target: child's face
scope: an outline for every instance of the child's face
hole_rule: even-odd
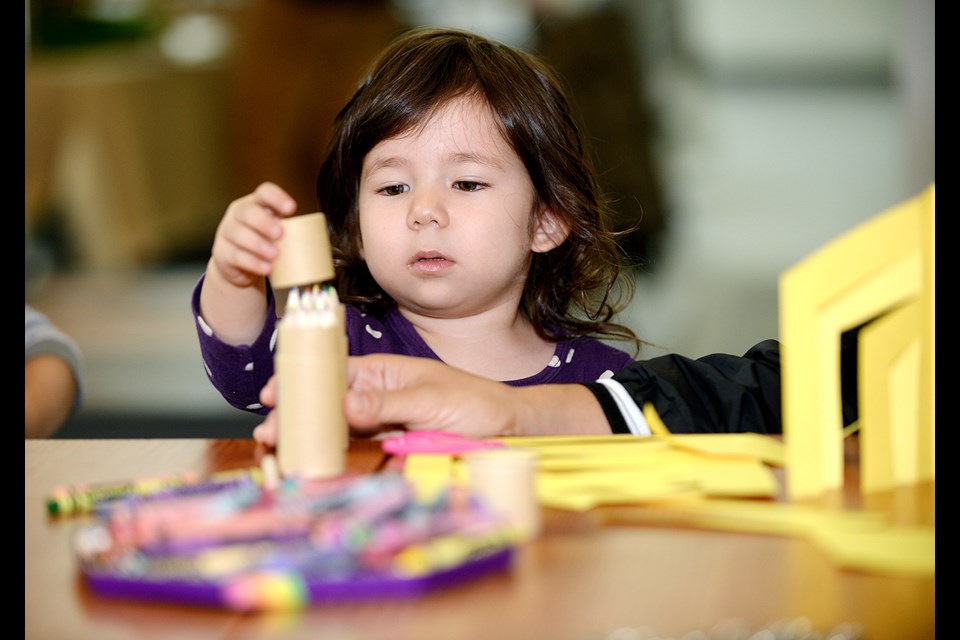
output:
[[[476,98],[457,98],[444,105],[441,110],[421,127],[379,143],[364,158],[360,183],[359,210],[364,257],[375,280],[403,309],[432,317],[465,317],[497,308],[516,312],[533,252],[544,250],[531,220],[536,193],[523,163],[503,137],[490,110]]]

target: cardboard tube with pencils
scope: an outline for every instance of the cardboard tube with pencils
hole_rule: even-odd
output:
[[[275,287],[290,289],[284,314],[279,322],[275,361],[278,417],[277,458],[281,474],[312,478],[330,478],[345,472],[347,437],[348,431],[342,407],[346,384],[347,343],[345,329],[345,313],[334,288],[323,283],[332,279],[334,274],[325,217],[321,212],[284,219],[284,233],[272,281]]]

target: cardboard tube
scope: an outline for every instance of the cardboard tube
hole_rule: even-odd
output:
[[[470,488],[496,513],[505,518],[514,527],[521,540],[528,540],[537,536],[541,528],[541,513],[536,491],[537,458],[533,451],[508,448],[470,452],[465,457]]]
[[[346,468],[347,427],[342,404],[345,390],[347,351],[342,314],[336,313],[337,321],[324,325],[288,317],[280,320],[276,357],[278,430],[277,451],[278,463],[282,474],[311,478],[329,478],[342,474]]]
[[[318,212],[309,214],[299,215],[281,219],[284,231],[279,243],[279,253],[274,263],[270,279],[273,287],[283,289],[310,284],[327,282],[334,278],[334,269],[326,219],[323,213]]]

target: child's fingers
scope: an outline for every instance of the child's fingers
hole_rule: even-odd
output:
[[[227,281],[239,286],[247,285],[251,276],[262,277],[268,276],[272,269],[272,260],[278,255],[276,245],[250,228],[238,225],[224,224],[215,237],[212,253],[212,262]]]
[[[269,407],[274,407],[276,404],[276,373],[269,378],[267,382],[261,390],[259,397],[260,400],[263,405]]]
[[[230,203],[221,225],[221,231],[235,241],[239,241],[236,235],[239,231],[246,229],[254,232],[264,239],[272,242],[278,240],[282,234],[282,226],[279,221],[279,216],[273,208],[266,204],[257,201],[255,193]]]
[[[281,225],[270,215],[269,220],[263,221],[257,226],[242,224],[227,225],[223,231],[223,238],[226,244],[235,247],[239,251],[248,253],[264,261],[271,262],[277,257],[279,250],[277,243],[277,238],[282,232]]]
[[[248,228],[269,241],[277,241],[282,234],[282,227],[279,222],[279,218],[289,216],[296,212],[296,201],[281,188],[273,183],[265,182],[258,186],[254,192],[231,202],[220,225],[222,232],[229,237],[235,230]],[[243,243],[241,239],[231,238],[237,242],[255,251],[253,245]]]
[[[271,182],[264,182],[258,186],[252,195],[254,203],[271,210],[277,215],[284,217],[289,216],[295,213],[297,208],[296,202],[287,192],[277,185]]]
[[[272,261],[265,258],[261,255],[244,250],[234,245],[229,245],[220,250],[213,253],[213,261],[227,280],[239,285],[238,279],[243,280],[247,276],[252,275],[264,277],[269,276],[272,270]]]
[[[212,254],[215,262],[228,280],[237,283],[247,275],[266,276],[272,272],[272,263],[280,252],[276,241],[282,234],[282,228],[277,217],[267,209],[252,202],[252,198],[244,198],[232,203],[220,225],[215,236]]]
[[[277,431],[278,427],[277,423],[276,412],[272,410],[263,422],[254,429],[253,436],[256,441],[267,446],[275,446],[277,441]],[[276,375],[274,374],[260,391],[259,398],[263,405],[269,407],[274,407],[276,403]]]
[[[277,445],[277,426],[275,412],[271,412],[261,424],[254,428],[253,433],[254,440],[261,444],[272,447]]]

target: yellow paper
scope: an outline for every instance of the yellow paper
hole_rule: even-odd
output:
[[[839,566],[877,573],[925,576],[935,576],[935,531],[933,527],[888,526],[878,529],[856,530],[834,530],[821,526],[811,527],[810,539]]]
[[[698,454],[680,450],[665,445],[661,447],[646,447],[638,449],[627,447],[582,447],[577,450],[551,451],[545,453],[540,451],[539,467],[543,470],[553,471],[582,469],[587,470],[599,468],[604,469],[616,467],[633,468],[660,466],[685,466],[712,461]]]
[[[760,463],[752,461],[729,461],[721,463],[701,464],[696,472],[696,482],[703,492],[712,497],[735,497],[746,498],[775,497],[780,486],[769,468]]]
[[[860,382],[859,391],[859,420],[864,426],[860,439],[861,490],[865,493],[892,489],[898,485],[916,483],[919,479],[919,427],[921,416],[919,405],[920,391],[921,346],[920,333],[921,314],[919,301],[914,301],[870,324],[861,331],[859,361]]]
[[[581,510],[608,504],[644,504],[675,499],[679,496],[766,498],[777,496],[778,484],[770,469],[761,463],[747,460],[707,460],[691,455],[686,463],[678,464],[625,467],[596,467],[571,471],[541,471],[538,477],[538,496],[544,506]]]
[[[545,507],[577,511],[585,511],[602,505],[649,504],[685,499],[702,498],[703,495],[689,478],[668,470],[659,470],[658,472],[636,473],[583,473],[571,474],[543,473],[538,477],[537,490],[539,503]]]
[[[512,436],[492,439],[507,446],[524,447],[534,447],[538,449],[545,449],[549,447],[591,444],[608,444],[614,442],[631,443],[641,443],[649,440],[645,438],[640,438],[631,434],[612,434],[608,435],[560,435],[538,436]]]
[[[737,456],[753,458],[774,466],[782,467],[785,462],[785,455],[783,442],[766,435],[751,433],[739,433],[737,434],[674,434],[673,440],[676,444],[689,449],[694,449],[706,454],[716,456]]]
[[[637,524],[663,522],[681,522],[688,525],[712,529],[784,535],[805,535],[810,528],[810,522],[817,517],[818,511],[805,507],[797,507],[782,503],[727,500],[705,500],[698,502],[662,505],[655,509],[626,509],[608,510],[603,513],[607,521],[618,524]],[[879,526],[882,521],[874,516],[870,520],[846,517],[842,512],[820,512],[822,518],[836,526]]]
[[[767,435],[748,433],[673,434],[666,431],[666,437],[640,437],[632,435],[588,436],[561,436],[505,437],[496,440],[508,446],[532,448],[538,451],[541,462],[561,459],[584,458],[617,461],[650,455],[659,455],[667,449],[681,449],[713,457],[728,457],[758,459],[771,465],[784,466],[784,443]],[[658,415],[655,420],[661,423]]]
[[[620,462],[638,461],[654,459],[672,450],[666,443],[653,441],[649,439],[637,439],[636,442],[627,442],[568,444],[549,446],[527,446],[522,448],[536,451],[541,467],[562,466],[594,465],[605,462],[615,463]]]
[[[921,195],[886,211],[837,238],[786,271],[780,277],[780,325],[782,384],[782,411],[790,496],[798,499],[841,487],[843,478],[843,450],[841,429],[839,340],[842,333],[888,312],[892,309],[917,297],[924,301],[923,318],[928,318],[933,306],[933,270],[928,252],[932,252],[933,205],[934,191],[933,184]],[[924,322],[922,397],[932,399],[932,359],[933,319]],[[932,408],[929,422],[921,426],[924,451],[932,452]]]
[[[428,502],[436,498],[439,493],[445,489],[453,482],[454,475],[454,461],[452,456],[440,454],[408,454],[404,463],[403,475],[413,486],[418,500],[422,502]]]
[[[609,508],[601,512],[607,522],[617,524],[679,523],[706,528],[802,537],[811,541],[838,566],[877,573],[933,576],[935,569],[935,531],[933,527],[892,525],[883,513],[842,511],[780,503],[725,500],[703,500],[683,502],[662,502],[655,508],[636,509]]]
[[[656,436],[649,438],[630,436],[569,436],[499,439],[510,447],[534,448],[538,455],[538,497],[543,505],[563,509],[584,510],[611,504],[645,504],[684,497],[774,497],[780,488],[767,463],[783,463],[782,443],[770,437],[757,434],[712,434],[672,435],[666,430],[652,406],[643,408]]]

